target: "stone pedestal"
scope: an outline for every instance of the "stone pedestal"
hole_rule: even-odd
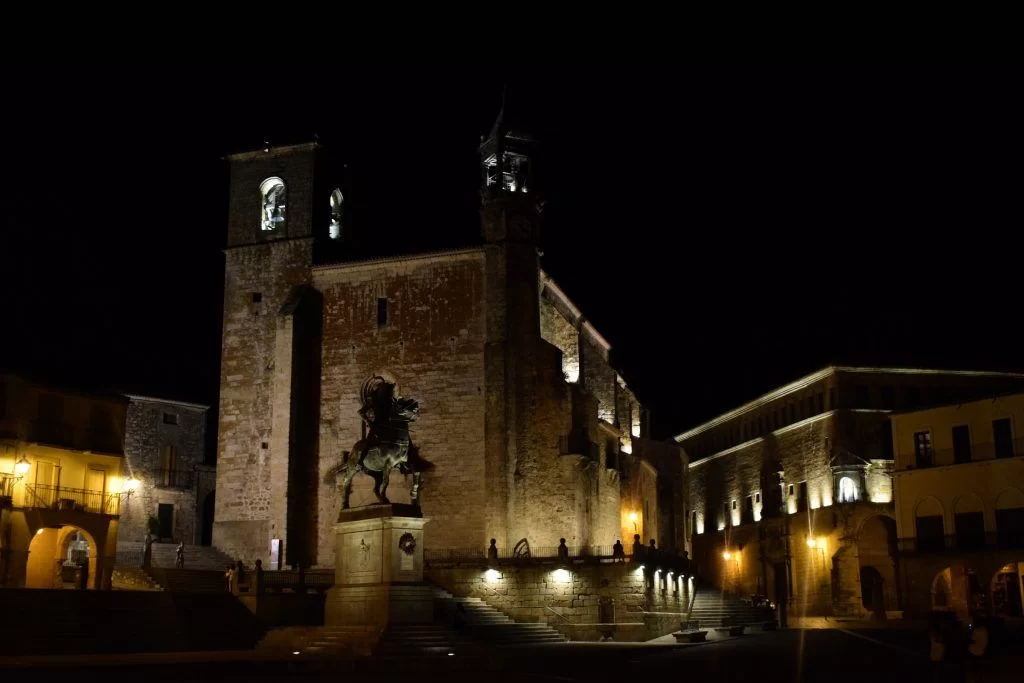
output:
[[[383,504],[342,511],[335,527],[335,585],[328,591],[325,606],[325,626],[360,634],[358,640],[377,639],[389,623],[423,623],[433,621],[433,591],[423,581],[423,527],[425,522],[416,506],[398,504]]]

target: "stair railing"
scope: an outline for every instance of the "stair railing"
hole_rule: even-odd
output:
[[[564,621],[568,624],[574,623],[565,616],[552,608],[552,607],[545,605],[544,608]]]

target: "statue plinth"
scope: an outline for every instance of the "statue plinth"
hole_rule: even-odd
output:
[[[397,504],[379,504],[341,511],[338,522],[334,527],[336,541],[335,556],[335,585],[328,591],[325,606],[325,625],[333,628],[342,627],[360,634],[359,639],[368,646],[367,639],[376,641],[389,623],[421,623],[433,621],[433,591],[423,581],[423,527],[426,521],[417,506]]]

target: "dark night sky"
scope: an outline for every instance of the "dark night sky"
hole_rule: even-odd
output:
[[[70,384],[89,384],[216,403],[227,196],[225,153],[258,147],[264,138],[281,143],[310,139],[314,132],[349,162],[364,230],[428,238],[439,246],[468,243],[478,236],[476,145],[498,111],[503,82],[531,115],[534,134],[546,143],[549,181],[543,264],[614,346],[622,373],[654,413],[655,436],[668,436],[807,372],[832,362],[1024,370],[1016,324],[1020,314],[1022,107],[1019,69],[924,67],[407,68],[251,67],[12,68],[5,90],[0,251],[0,365]]]

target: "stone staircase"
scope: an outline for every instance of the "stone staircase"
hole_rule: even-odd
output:
[[[222,593],[227,594],[227,589],[225,577],[225,569],[218,570],[186,569],[149,568],[144,570],[159,588],[166,591],[190,593]]]
[[[479,655],[479,647],[469,639],[442,624],[433,623],[413,624],[394,623],[388,626],[372,650],[373,655],[389,659],[419,657]],[[375,634],[355,627],[302,626],[271,629],[256,647],[260,651],[281,654],[325,655],[369,654],[361,651],[363,642],[368,638],[375,639]]]
[[[517,622],[477,597],[455,597],[450,593],[441,589],[435,589],[435,613],[449,623],[453,624],[455,629],[481,643],[496,647],[561,643],[566,640],[562,634],[545,623],[539,622]]]
[[[717,628],[730,625],[759,625],[776,619],[774,610],[754,607],[711,586],[701,585],[697,589],[693,604],[688,617],[689,621],[698,620],[700,629]]]
[[[168,543],[153,543],[151,553],[151,566],[144,569],[138,568],[144,545],[140,543],[119,543],[116,565],[126,576],[131,569],[144,572],[158,589],[177,592],[211,593],[226,592],[225,580],[224,576],[227,566],[234,563],[231,557],[211,546],[184,545],[184,569],[175,569],[177,544]]]

